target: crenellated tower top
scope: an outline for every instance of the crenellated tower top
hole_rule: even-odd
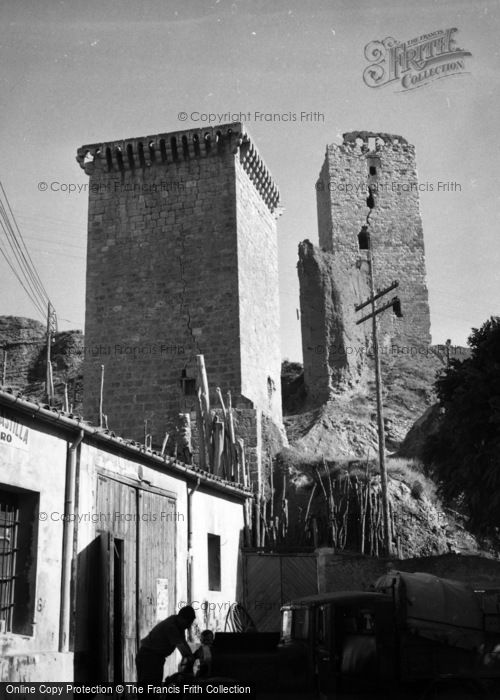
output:
[[[414,147],[402,136],[383,132],[361,131],[351,131],[343,134],[343,141],[341,145],[335,144],[328,145],[326,149],[340,149],[346,151],[358,151],[362,154],[372,153],[385,150],[400,151],[414,153],[415,151]]]
[[[180,162],[200,158],[209,158],[231,153],[238,156],[243,167],[262,198],[272,213],[278,213],[280,197],[279,191],[256,147],[243,124],[238,122],[215,127],[192,129],[81,146],[77,152],[77,161],[85,172],[90,176],[106,173],[113,173],[138,170],[158,166],[169,168]]]

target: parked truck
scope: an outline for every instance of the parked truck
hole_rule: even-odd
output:
[[[482,697],[500,698],[500,589],[475,591],[465,584],[425,574],[392,571],[378,580],[370,591],[351,591],[315,594],[289,602],[281,608],[281,632],[276,634],[216,634],[213,660],[217,673],[256,683],[258,690],[264,693],[286,692],[337,698],[354,696],[387,698]]]

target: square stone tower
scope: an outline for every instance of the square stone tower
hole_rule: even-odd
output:
[[[366,200],[371,189],[375,206],[371,211],[369,223],[373,254],[376,286],[381,289],[396,279],[400,282],[397,293],[401,300],[404,316],[390,327],[382,322],[382,327],[394,337],[403,341],[430,344],[430,318],[425,273],[424,239],[419,204],[419,189],[414,146],[409,144],[402,136],[363,131],[344,134],[342,145],[328,144],[324,163],[316,186],[319,236],[320,248],[333,253],[336,260],[343,263],[346,268],[352,268],[360,258],[358,235],[369,211]]]
[[[414,147],[400,136],[363,131],[344,134],[342,145],[327,145],[325,159],[316,185],[319,238],[319,249],[306,240],[299,248],[299,270],[304,377],[311,402],[322,403],[337,391],[358,380],[371,344],[371,322],[356,326],[356,321],[370,310],[355,313],[354,307],[369,298],[367,251],[363,249],[359,236],[363,226],[367,226],[370,233],[376,291],[381,290],[397,280],[400,286],[381,301],[388,302],[395,294],[400,298],[403,317],[398,319],[390,310],[378,316],[380,345],[391,355],[418,353],[421,347],[430,344],[430,319],[426,281],[423,230],[419,207],[419,192]],[[367,198],[374,207],[369,208]]]
[[[279,212],[279,192],[248,134],[240,122],[214,128],[196,129],[83,146],[78,150],[77,161],[89,176],[88,244],[84,376],[84,417],[98,421],[101,365],[105,367],[103,412],[107,415],[110,428],[129,438],[143,441],[145,419],[155,447],[160,445],[167,428],[180,412],[195,410],[196,354],[204,354],[210,390],[232,391],[233,406],[258,410],[281,426],[278,273],[276,220]],[[219,405],[214,394],[211,405]]]

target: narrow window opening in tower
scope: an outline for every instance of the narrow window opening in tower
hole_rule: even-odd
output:
[[[184,159],[188,159],[189,157],[189,151],[188,140],[186,135],[185,135],[183,136],[182,137],[182,147]]]
[[[150,141],[148,144],[149,154],[151,162],[154,163],[156,159],[155,152],[155,146],[154,141]]]
[[[209,154],[211,149],[211,138],[209,133],[207,131],[204,136],[205,145],[206,153]]]
[[[366,226],[363,226],[361,230],[358,235],[358,240],[359,250],[370,250],[370,239],[368,230]]]
[[[178,159],[177,141],[175,137],[172,137],[170,142],[171,144],[172,156],[174,161],[177,161]]]
[[[134,159],[133,148],[131,144],[127,144],[127,156],[129,165],[132,170],[135,168],[135,163]]]
[[[113,169],[113,164],[112,157],[111,148],[107,147],[106,150],[106,160],[107,164],[108,172],[111,172]]]
[[[221,131],[217,131],[216,136],[217,149],[220,154],[223,150],[224,148],[224,139],[222,134]]]
[[[138,154],[140,166],[143,168],[146,165],[144,153],[144,148],[142,142],[139,142],[138,147]]]
[[[367,169],[369,180],[373,183],[374,179],[376,179],[380,171],[381,162],[378,156],[371,155],[367,157]]]
[[[200,149],[199,136],[196,134],[194,134],[193,137],[193,143],[194,151],[195,155],[199,156],[200,154]]]
[[[167,160],[167,155],[166,148],[165,139],[161,139],[160,142],[160,153],[162,162],[165,163]]]
[[[118,165],[119,170],[122,171],[124,170],[123,158],[123,154],[121,149],[118,145],[115,150],[116,161]]]
[[[196,396],[196,379],[194,378],[187,377],[186,369],[181,370],[181,376],[180,383],[182,391],[184,396]]]
[[[370,151],[376,150],[375,149],[376,145],[376,141],[375,137],[369,137],[368,140],[368,147]]]

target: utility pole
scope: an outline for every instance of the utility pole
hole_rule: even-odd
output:
[[[56,317],[54,309],[49,300],[47,310],[47,320],[46,343],[46,395],[48,404],[52,405],[54,392],[53,385],[53,379],[51,361],[51,352],[52,332],[56,330]]]
[[[3,351],[3,357],[2,378],[2,386],[6,386],[6,381],[7,361],[7,357],[8,353],[7,348],[8,347],[4,346]]]
[[[375,301],[400,285],[396,280],[385,289],[375,292],[374,276],[373,253],[370,234],[367,226],[363,226],[359,236],[360,248],[368,251],[367,258],[369,269],[370,296],[368,300],[356,306],[354,310],[359,311],[367,305],[371,305],[371,312],[357,321],[357,325],[371,318],[372,324],[373,349],[375,365],[378,439],[379,464],[381,481],[382,504],[383,512],[384,540],[386,555],[390,556],[392,552],[389,512],[387,472],[385,458],[385,434],[382,395],[382,381],[378,340],[377,315],[387,309],[392,307],[395,314],[400,317],[402,316],[399,298],[394,296],[391,301],[380,307],[376,308]]]

